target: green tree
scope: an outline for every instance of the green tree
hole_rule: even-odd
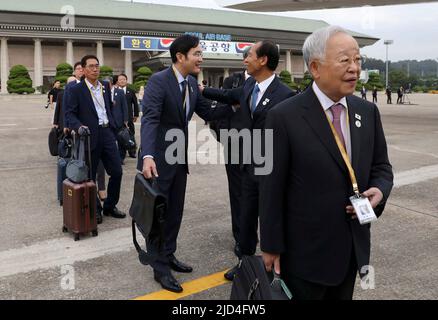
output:
[[[34,93],[35,89],[32,86],[32,81],[29,75],[28,71],[26,67],[22,65],[14,65],[10,70],[9,79],[7,82],[7,89],[9,93],[16,93],[20,94],[27,93]]]
[[[297,85],[296,83],[292,81],[291,73],[289,71],[285,70],[284,70],[280,72],[279,77],[282,82],[286,85],[292,89],[297,89]]]
[[[373,90],[375,86],[378,90],[380,90],[384,89],[384,85],[380,74],[375,72],[370,72],[369,75],[368,81],[365,85],[363,82],[359,81],[357,82],[356,91],[360,91],[362,88],[362,86],[365,86],[366,90],[369,91]]]
[[[60,81],[61,85],[61,87],[64,87],[68,78],[68,77],[72,76],[73,72],[73,68],[70,64],[66,63],[60,63],[56,68],[55,82],[56,80]]]
[[[113,77],[113,70],[112,68],[108,66],[102,65],[100,68],[100,73],[99,80],[102,80],[107,77]]]
[[[140,67],[137,71],[137,75],[135,77],[133,86],[134,86],[136,92],[139,92],[141,86],[146,86],[149,79],[152,74],[152,70],[149,68],[145,66],[144,67]]]
[[[407,86],[409,82],[406,72],[402,70],[393,70],[389,72],[389,84],[393,90],[393,91],[402,86],[402,87],[406,87]]]

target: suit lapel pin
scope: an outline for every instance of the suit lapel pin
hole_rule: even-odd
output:
[[[267,98],[263,101],[262,105],[263,103],[263,106],[265,106],[271,101]]]
[[[355,123],[356,127],[359,128],[361,127],[361,123],[358,119]]]
[[[192,86],[190,86],[191,93],[195,92],[194,91]]]
[[[361,116],[357,114],[355,114],[355,118],[360,121],[361,120]]]

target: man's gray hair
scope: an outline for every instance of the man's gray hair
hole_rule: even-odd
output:
[[[342,33],[349,34],[347,30],[339,26],[328,26],[323,28],[322,28],[315,31],[310,35],[306,38],[303,47],[303,57],[308,69],[310,70],[310,63],[312,59],[324,59],[325,57],[327,43],[330,38],[334,35],[338,33]]]

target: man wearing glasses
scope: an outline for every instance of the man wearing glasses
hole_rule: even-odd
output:
[[[307,38],[303,47],[303,57],[314,80],[313,84],[300,95],[282,102],[270,110],[267,117],[265,129],[273,131],[273,171],[263,179],[260,220],[261,248],[267,271],[273,269],[280,273],[296,300],[352,300],[357,272],[363,277],[368,273],[370,257],[370,224],[354,208],[360,211],[362,206],[367,205],[365,213],[372,214],[374,221],[381,215],[393,185],[393,172],[388,158],[387,147],[379,112],[377,106],[353,95],[360,75],[362,61],[358,44],[348,32],[338,26],[330,26],[316,31]]]
[[[111,106],[111,91],[107,83],[103,84],[98,80],[100,72],[100,68],[98,58],[92,55],[87,55],[82,58],[81,63],[84,73],[85,79],[71,88],[65,116],[70,128],[77,133],[81,127],[89,129],[91,134],[91,157],[92,177],[95,181],[97,167],[101,159],[107,173],[110,177],[108,185],[108,195],[103,206],[103,214],[107,216],[111,216],[115,218],[125,218],[127,215],[116,208],[119,199],[122,175],[122,169],[121,162],[114,132],[116,130],[115,123],[110,110]],[[96,198],[97,204],[97,222],[102,223],[102,208],[100,202]]]

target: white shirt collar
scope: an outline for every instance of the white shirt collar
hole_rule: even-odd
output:
[[[245,80],[246,80],[252,76],[249,75],[247,70],[245,70],[244,74]]]
[[[188,80],[188,77],[184,78],[178,70],[173,64],[172,67],[175,73],[179,84],[185,80],[189,81]]]
[[[97,90],[101,88],[101,84],[100,81],[97,81],[97,85],[95,86],[93,86],[86,78],[85,81],[89,88],[93,90]]]
[[[344,97],[338,101],[336,102],[335,102],[329,98],[326,94],[322,92],[316,83],[317,82],[313,82],[312,87],[313,90],[324,110],[326,111],[331,107],[336,104],[341,104],[346,108],[348,108],[346,97]]]
[[[274,73],[272,76],[265,80],[260,83],[257,83],[258,86],[260,90],[261,95],[262,94],[264,93],[275,78],[276,76]]]

